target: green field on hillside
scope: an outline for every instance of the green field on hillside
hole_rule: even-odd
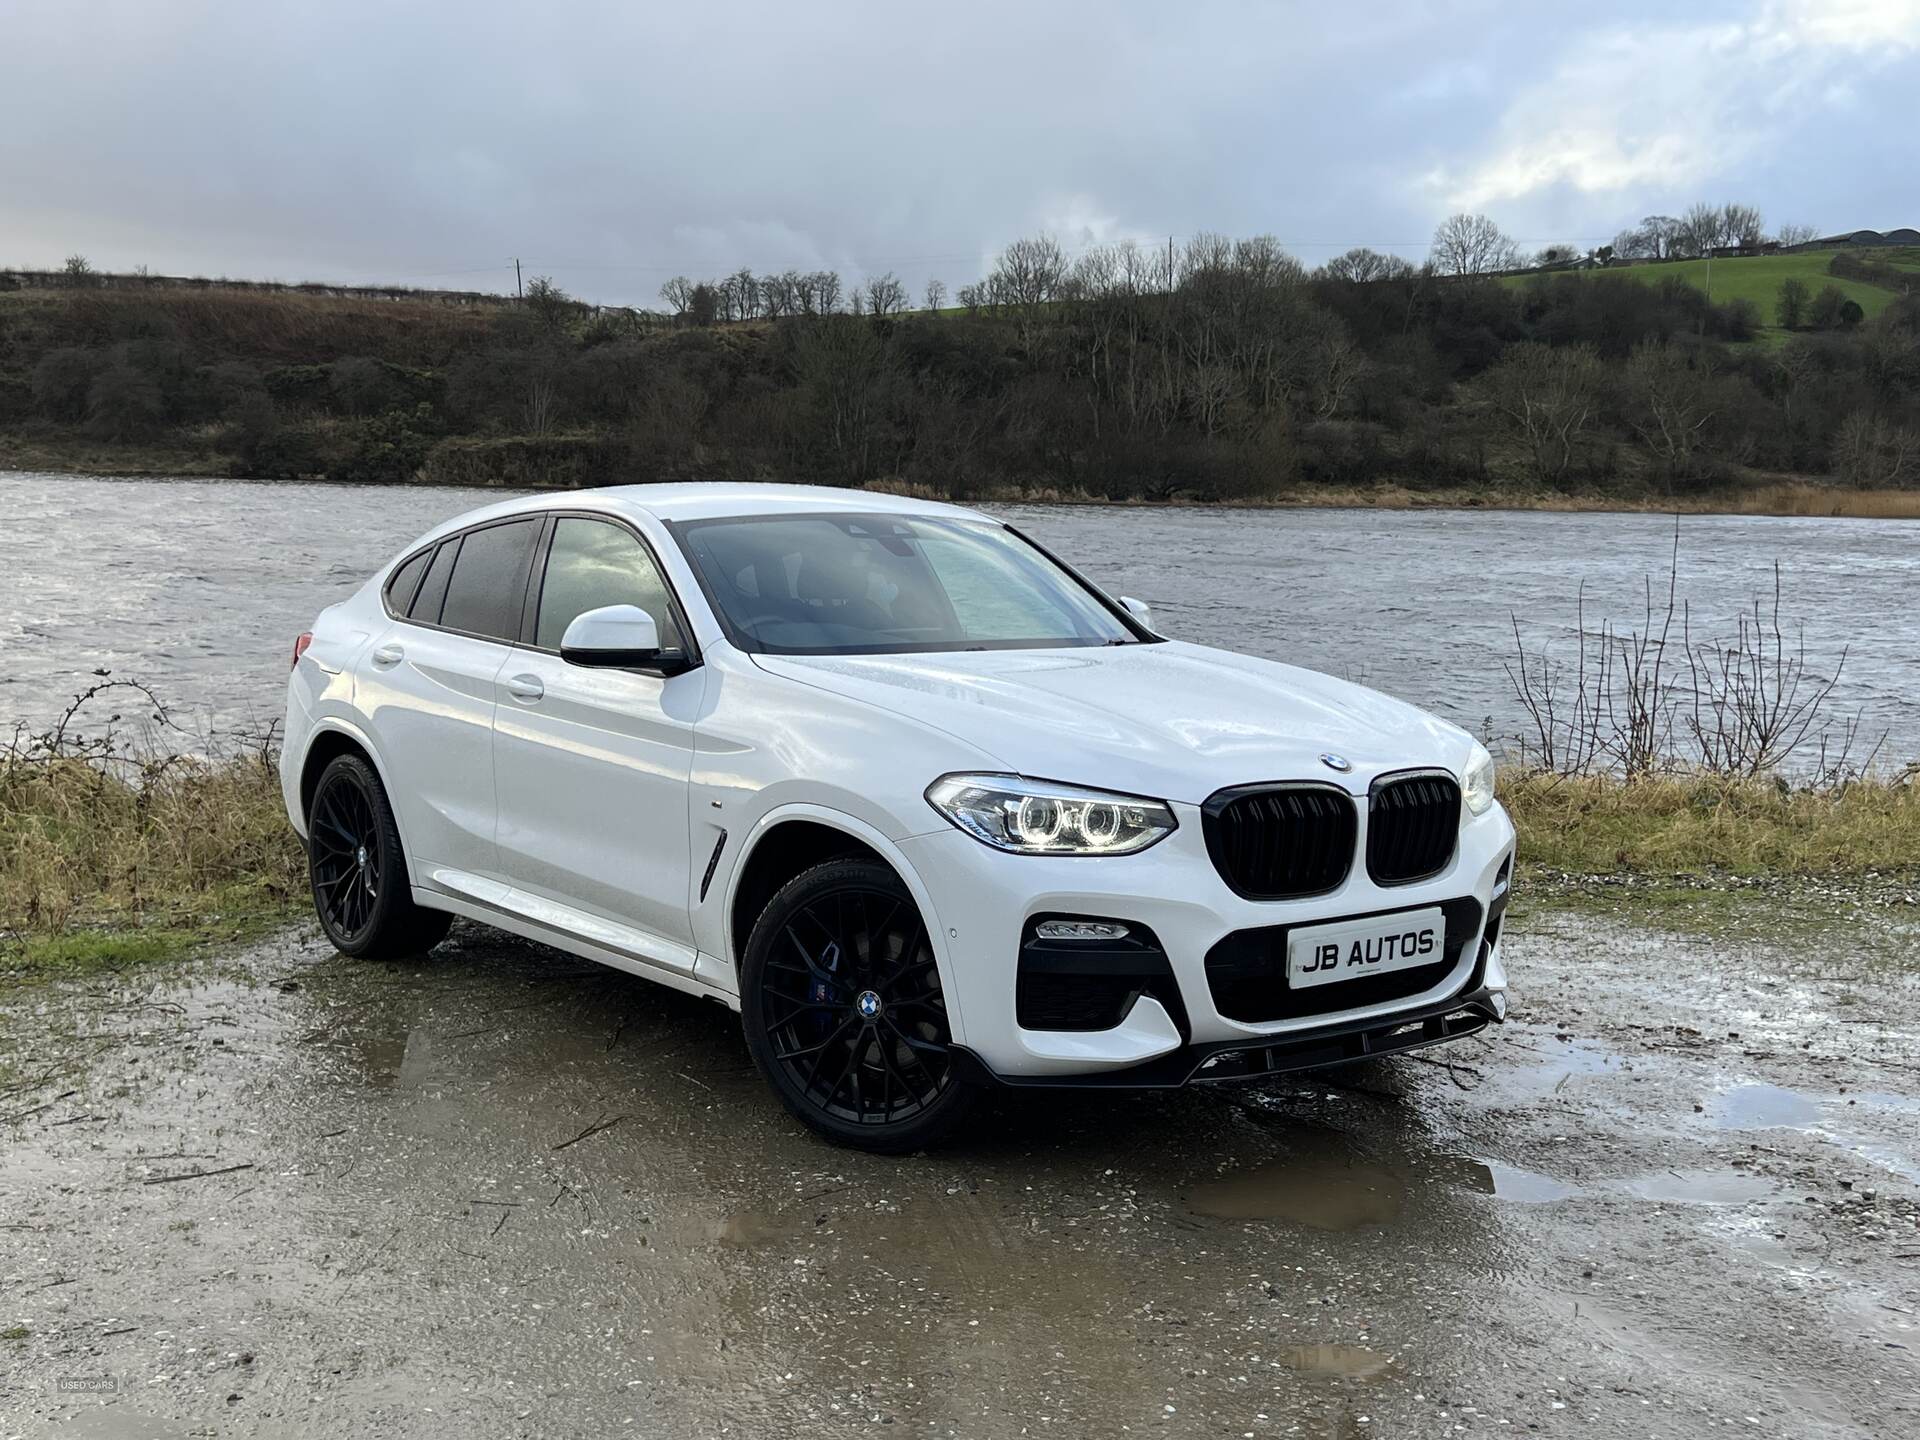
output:
[[[1767,332],[1763,340],[1784,336],[1773,325],[1780,286],[1787,278],[1799,278],[1813,294],[1832,283],[1858,303],[1869,318],[1877,314],[1895,298],[1894,291],[1868,283],[1834,277],[1827,268],[1835,250],[1818,250],[1787,254],[1711,260],[1689,260],[1624,266],[1614,269],[1573,273],[1609,280],[1624,278],[1655,285],[1672,276],[1706,293],[1716,304],[1743,298],[1758,306]],[[1875,260],[1920,272],[1920,250],[1908,249],[1872,252]],[[1508,285],[1523,286],[1535,277],[1522,275],[1503,277]]]

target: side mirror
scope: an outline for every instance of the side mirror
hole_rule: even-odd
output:
[[[1123,608],[1142,626],[1150,631],[1154,629],[1150,606],[1145,602],[1132,597],[1122,596],[1119,601]]]
[[[579,614],[568,625],[561,641],[560,654],[565,662],[585,667],[643,669],[666,675],[686,668],[682,650],[661,648],[657,623],[649,613],[638,606],[622,604],[597,608]]]

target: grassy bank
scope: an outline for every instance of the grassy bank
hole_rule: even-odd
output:
[[[1735,875],[1846,875],[1920,867],[1920,785],[1913,778],[1857,782],[1823,790],[1795,790],[1768,779],[1732,780],[1715,777],[1654,778],[1627,784],[1609,779],[1509,773],[1501,777],[1501,797],[1518,827],[1524,865],[1579,875],[1628,874],[1662,876],[1724,872]]]
[[[270,754],[262,752],[205,759],[184,755],[131,758],[101,745],[21,742],[0,751],[0,976],[13,978],[123,967],[177,956],[205,941],[239,938],[293,914],[305,891],[304,858],[285,818]]]
[[[1717,304],[1738,300],[1752,305],[1762,320],[1754,340],[1767,345],[1783,345],[1791,334],[1774,324],[1781,283],[1791,279],[1802,283],[1811,295],[1831,285],[1859,305],[1867,319],[1879,315],[1901,292],[1888,286],[1834,272],[1835,256],[1848,253],[1829,249],[1718,259],[1688,259],[1617,266],[1602,270],[1574,272],[1578,278],[1608,283],[1630,282],[1653,287],[1672,280],[1702,292]],[[1899,271],[1913,266],[1920,253],[1910,247],[1867,252]],[[1502,283],[1517,290],[1541,278],[1534,275],[1503,276]]]

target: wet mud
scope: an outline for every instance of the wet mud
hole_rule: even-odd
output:
[[[1517,1011],[1506,1028],[1449,1049],[1258,1085],[1155,1095],[1052,1094],[999,1101],[950,1148],[891,1161],[831,1149],[797,1129],[751,1070],[732,1017],[718,1007],[463,925],[431,960],[387,966],[344,961],[304,929],[191,974],[12,990],[0,1005],[0,1436],[753,1436],[805,1434],[1291,1436],[1549,1435],[1854,1437],[1920,1435],[1920,974],[1900,959],[1913,919],[1843,936],[1811,967],[1805,937],[1772,948],[1541,912],[1509,932]]]

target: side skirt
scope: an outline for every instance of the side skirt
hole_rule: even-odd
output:
[[[738,995],[695,974],[610,945],[599,943],[578,933],[475,898],[415,886],[411,888],[415,903],[425,908],[443,910],[692,995],[716,1000],[735,1011],[739,1009]],[[712,968],[711,958],[700,955],[701,968]]]

